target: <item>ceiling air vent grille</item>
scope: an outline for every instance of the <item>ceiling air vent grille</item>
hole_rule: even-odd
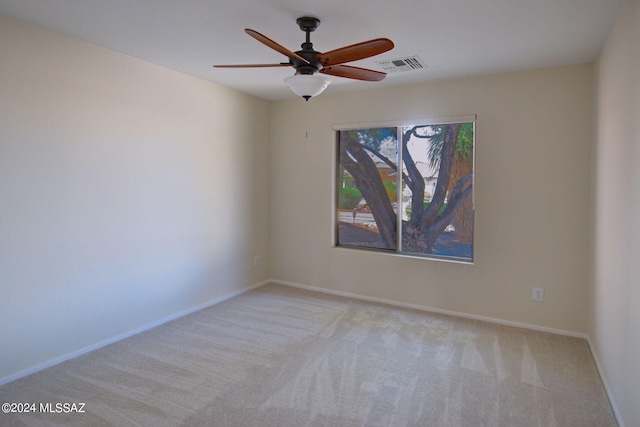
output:
[[[421,69],[426,68],[426,66],[422,60],[417,56],[408,57],[381,61],[376,61],[383,71],[388,73],[409,71]]]

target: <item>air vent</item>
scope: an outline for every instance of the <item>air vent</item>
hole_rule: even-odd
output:
[[[380,61],[375,62],[381,67],[382,71],[390,73],[396,72],[400,72],[416,70],[426,68],[426,66],[422,60],[417,56],[408,57],[388,60]]]

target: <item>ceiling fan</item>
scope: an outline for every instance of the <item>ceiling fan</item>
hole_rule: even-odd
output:
[[[285,81],[292,91],[306,100],[321,93],[328,85],[330,81],[327,77],[315,74],[318,73],[365,81],[379,81],[385,78],[386,73],[369,69],[346,65],[345,63],[371,57],[393,49],[394,45],[391,40],[384,38],[379,38],[347,46],[323,53],[314,50],[313,45],[310,40],[310,33],[316,30],[320,23],[318,18],[305,16],[298,18],[296,22],[302,31],[306,33],[306,41],[301,44],[301,50],[294,52],[252,29],[245,29],[246,33],[267,46],[288,57],[289,61],[272,64],[253,64],[213,65],[217,68],[251,68],[292,66],[296,71],[295,75],[287,77]]]

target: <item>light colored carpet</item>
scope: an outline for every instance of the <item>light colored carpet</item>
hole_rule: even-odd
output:
[[[400,308],[276,285],[267,285],[225,302],[0,387],[0,402],[85,402],[85,413],[52,413],[0,414],[0,425],[5,426],[129,426],[325,426],[564,426],[616,426],[615,420],[585,340]]]

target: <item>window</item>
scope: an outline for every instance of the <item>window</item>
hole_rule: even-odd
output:
[[[337,126],[336,199],[336,245],[342,247],[379,250],[398,253],[473,262],[474,201],[473,196],[475,116],[466,116],[453,119],[425,120],[409,123],[390,123],[374,126],[365,125]]]

